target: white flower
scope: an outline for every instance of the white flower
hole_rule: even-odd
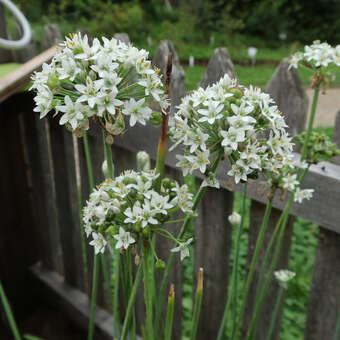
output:
[[[201,185],[203,187],[207,186],[210,187],[214,187],[218,189],[220,188],[220,184],[218,180],[217,179],[214,174],[210,173],[204,180]]]
[[[113,117],[116,113],[116,107],[120,106],[124,103],[122,101],[116,98],[118,91],[119,90],[112,89],[111,91],[107,93],[105,92],[99,93],[96,101],[98,112],[99,117],[103,116],[104,111],[108,111]]]
[[[86,111],[86,107],[80,103],[74,102],[73,103],[71,99],[69,96],[65,96],[64,100],[66,105],[62,106],[56,106],[56,109],[64,113],[60,120],[60,125],[65,125],[63,124],[69,123],[74,131],[79,126],[79,122],[81,122],[87,119]]]
[[[215,120],[222,118],[224,116],[223,115],[219,113],[221,112],[223,108],[223,104],[220,103],[216,101],[210,100],[204,103],[204,104],[208,108],[204,109],[199,109],[198,112],[199,113],[203,116],[197,121],[202,122],[206,121],[210,124],[214,124]]]
[[[38,88],[39,93],[35,96],[34,100],[36,104],[36,106],[34,109],[35,112],[40,112],[40,118],[42,118],[46,116],[48,112],[52,110],[53,108],[52,103],[53,97],[53,93],[47,88],[39,85]]]
[[[142,209],[139,202],[138,202],[133,206],[132,210],[129,206],[124,212],[124,215],[128,217],[124,220],[124,223],[131,223],[133,224],[141,221],[142,219]]]
[[[237,129],[233,127],[230,127],[228,131],[221,131],[221,136],[224,138],[221,144],[221,145],[225,147],[229,147],[233,150],[236,150],[238,146],[238,143],[241,142],[245,141],[245,130],[241,129]]]
[[[131,244],[135,243],[135,239],[131,236],[130,232],[125,231],[121,226],[119,229],[119,234],[114,235],[114,237],[117,241],[115,248],[118,249],[124,248],[126,251],[130,245]]]
[[[89,244],[93,246],[94,246],[96,255],[100,253],[104,253],[107,242],[103,236],[102,234],[94,233],[93,231],[92,235],[93,239]]]
[[[133,98],[132,98],[127,102],[125,102],[124,107],[122,111],[125,115],[130,116],[130,126],[132,127],[135,125],[137,121],[143,125],[145,125],[148,120],[150,119],[152,111],[150,108],[145,105],[145,98],[143,98],[137,101]]]
[[[157,193],[158,192],[153,192],[152,191],[150,204],[152,208],[155,213],[160,213],[164,215],[167,215],[167,210],[168,210],[174,207],[174,205],[169,203],[169,196],[163,196]]]
[[[294,198],[294,202],[303,203],[301,202],[305,199],[309,200],[313,197],[314,189],[305,189],[301,190],[300,188],[297,188],[295,194]]]
[[[179,242],[179,246],[176,247],[171,249],[171,252],[180,252],[180,256],[182,262],[184,258],[190,255],[189,248],[188,249],[189,244],[193,241],[193,238],[189,238],[186,242],[180,243],[182,242]]]
[[[241,216],[236,212],[234,212],[230,215],[229,215],[228,219],[231,224],[235,226],[240,226],[241,222]]]
[[[300,183],[296,180],[297,176],[296,174],[287,174],[287,176],[286,177],[282,179],[283,183],[283,188],[284,188],[290,191],[292,191],[296,188],[295,187]]]
[[[292,279],[295,277],[296,273],[285,269],[283,269],[281,270],[275,271],[274,274],[279,283],[283,288],[287,289],[287,283]]]

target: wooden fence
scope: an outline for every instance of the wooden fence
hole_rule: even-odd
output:
[[[38,294],[65,311],[81,326],[86,327],[89,313],[88,291],[91,285],[92,249],[87,246],[85,259],[82,252],[81,233],[77,197],[77,191],[81,190],[83,205],[89,194],[85,157],[81,139],[76,139],[59,124],[57,118],[41,119],[33,111],[33,94],[29,92],[13,93],[14,81],[22,78],[30,68],[26,66],[17,71],[17,77],[10,77],[0,80],[1,118],[0,150],[1,168],[1,194],[4,199],[0,244],[0,274],[12,298],[18,297],[16,291],[27,298],[30,279],[23,283],[22,278],[27,276],[27,268],[40,260],[32,269],[35,279],[34,286],[39,288]],[[305,334],[305,340],[331,340],[340,307],[340,165],[324,163],[312,167],[302,186],[315,189],[314,198],[301,204],[294,204],[277,268],[286,268],[288,264],[294,217],[298,216],[311,220],[320,227],[313,280],[311,288]],[[195,273],[200,266],[205,268],[205,287],[198,336],[198,340],[215,339],[222,316],[230,274],[229,269],[232,229],[227,218],[232,211],[234,192],[242,192],[242,185],[234,185],[226,177],[228,164],[222,164],[217,176],[222,182],[222,189],[209,188],[200,205],[195,225]],[[292,134],[304,127],[307,107],[306,96],[296,73],[288,68],[287,62],[283,60],[267,87],[267,91],[273,95],[280,108],[285,108],[286,119],[293,125]],[[138,151],[146,150],[155,161],[159,130],[151,126],[136,126],[117,139],[112,147],[116,175],[125,169],[136,168],[135,156]],[[251,207],[248,252],[248,266],[253,250],[266,201],[261,178],[248,184],[248,194],[252,201]],[[208,67],[202,86],[206,86],[225,73],[235,73],[226,49],[217,49]],[[101,169],[104,153],[101,136],[95,128],[90,130],[89,143],[93,158],[94,177],[97,184],[104,180]],[[112,319],[107,310],[102,285],[99,296],[99,304],[103,307],[97,310],[96,323],[99,338],[112,339]],[[181,265],[177,257],[170,279],[176,286],[176,306],[174,339],[180,339],[181,329],[181,296],[182,282]],[[259,322],[257,339],[263,339],[269,323],[278,288],[276,283],[272,282]],[[285,202],[279,196],[274,199],[274,209],[266,237],[267,242]],[[168,175],[181,181],[181,174],[175,165],[175,151],[168,154],[166,162]],[[164,241],[158,246],[160,258],[167,259],[171,244]],[[181,81],[183,73],[177,57],[175,60],[175,71],[179,75],[174,81]],[[170,49],[175,52],[171,43],[164,43],[159,54],[165,56]],[[178,84],[173,87],[175,105],[183,94],[178,92],[182,87]],[[143,300],[139,298],[137,310],[139,320],[143,318]],[[37,58],[33,70],[52,55],[47,52],[43,57]],[[254,303],[250,295],[245,315],[250,315]],[[280,316],[277,322],[275,339],[279,338]],[[154,63],[161,67],[165,58],[155,59]],[[339,141],[340,117],[335,130]],[[244,327],[251,321],[246,318]],[[202,178],[197,174],[197,184]],[[84,261],[88,265],[85,271]]]

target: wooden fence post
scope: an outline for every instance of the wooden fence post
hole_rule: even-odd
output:
[[[305,334],[304,340],[333,339],[337,321],[340,311],[340,266],[338,265],[340,261],[340,235],[332,231],[324,229],[320,227],[319,234],[318,246],[315,260],[313,278],[309,301]],[[340,110],[337,114],[334,132],[334,140],[340,148]],[[340,158],[339,156],[332,160],[335,163],[340,165]]]
[[[173,54],[171,80],[171,115],[175,110],[175,108],[180,102],[185,93],[185,86],[184,81],[185,77],[183,68],[180,64],[178,55],[171,41],[168,40],[160,42],[153,60],[152,64],[160,69],[163,75],[163,79],[165,79],[165,75],[169,51]],[[182,266],[179,258],[177,255],[169,277],[169,284],[174,282],[175,288],[175,308],[173,330],[173,339],[181,339],[182,323]],[[174,247],[173,241],[170,241],[163,238],[157,240],[157,255],[166,262],[170,254],[170,249]],[[179,182],[183,182],[180,170],[177,170],[166,168],[165,175]],[[171,232],[177,235],[181,227],[181,224],[171,224]],[[166,311],[167,298],[163,302],[163,311]],[[180,218],[181,214],[177,217],[173,215],[173,219]],[[158,281],[160,281],[160,277],[158,277]]]
[[[209,85],[211,85],[219,80],[224,74],[228,74],[232,78],[238,78],[235,71],[234,66],[230,58],[228,51],[226,47],[222,47],[220,48],[216,48],[213,55],[210,59],[205,73],[200,83],[200,87],[205,88]]]
[[[229,259],[231,244],[232,229],[227,217],[232,213],[234,194],[224,189],[208,188],[198,208],[198,216],[195,221],[195,242],[194,246],[195,262],[195,273],[194,271],[195,282],[197,282],[197,274],[200,267],[204,267],[204,285],[202,305],[199,326],[197,334],[197,340],[211,339],[215,339],[222,319],[224,307],[226,302],[229,277]],[[206,87],[218,81],[226,72],[236,77],[233,65],[225,48],[221,49],[216,49],[214,55],[209,62],[208,68],[201,82],[201,86]]]
[[[113,35],[113,39],[114,38],[128,45],[130,43],[130,39],[128,34],[126,33],[116,33]]]
[[[33,182],[32,194],[33,200],[37,206],[36,217],[39,232],[41,249],[42,261],[46,268],[62,273],[63,272],[61,243],[57,220],[57,211],[55,203],[55,192],[53,166],[51,157],[50,138],[48,122],[46,119],[41,120],[38,114],[32,113],[24,115],[25,131],[27,138],[29,160],[32,173],[32,184]]]
[[[307,97],[297,73],[295,69],[290,69],[287,60],[283,60],[280,64],[266,87],[266,91],[275,99],[276,103],[285,116],[287,124],[289,125],[288,130],[293,136],[302,131],[305,125],[308,103]],[[275,227],[277,221],[281,214],[280,210],[273,208],[268,224],[268,227],[259,260],[255,272],[252,285],[248,296],[243,329],[245,333],[252,319],[252,313],[254,305],[256,289],[265,250],[268,244]],[[273,309],[275,305],[278,289],[277,283],[273,280],[270,285],[267,295],[264,300],[262,310],[257,322],[257,328],[256,339],[261,340],[266,338],[267,333]],[[265,210],[265,205],[256,201],[252,201],[250,217],[250,224],[248,240],[248,256],[247,263],[248,271],[255,247],[258,233],[261,225]],[[290,215],[288,222],[279,259],[276,269],[286,269],[288,266],[291,240],[293,229],[294,218]],[[278,315],[274,333],[271,339],[278,339],[279,335],[283,304],[282,303]]]
[[[152,62],[153,66],[160,68],[163,75],[165,75],[167,60],[169,52],[173,52],[173,64],[171,76],[171,114],[173,114],[176,106],[179,105],[181,99],[185,94],[185,76],[184,71],[180,64],[178,56],[172,42],[168,40],[164,40],[159,43],[156,53]]]
[[[57,25],[55,24],[49,24],[44,26],[43,36],[43,40],[42,44],[43,50],[45,50],[62,42],[62,36],[60,31]]]
[[[73,286],[84,290],[84,268],[82,254],[81,234],[79,214],[77,192],[77,188],[75,168],[75,163],[72,134],[64,129],[65,127],[59,125],[59,117],[49,119],[50,125],[51,141],[51,152],[53,160],[57,210],[58,212],[58,221],[60,232],[61,245],[63,253],[64,276],[66,281]]]

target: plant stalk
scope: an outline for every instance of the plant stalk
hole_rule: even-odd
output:
[[[139,265],[131,293],[129,299],[127,307],[124,321],[121,335],[120,340],[125,340],[128,334],[131,315],[132,315],[134,308],[135,301],[140,283],[142,279],[143,270],[142,269],[142,265]]]
[[[282,301],[284,290],[284,288],[280,286],[279,292],[277,297],[272,316],[268,333],[266,339],[266,340],[270,340],[272,336],[277,318],[279,309]]]
[[[168,299],[167,314],[166,318],[165,331],[164,340],[171,340],[172,328],[173,323],[174,307],[175,293],[173,284],[171,284]]]
[[[18,327],[17,325],[13,314],[11,308],[4,290],[2,284],[0,280],[0,295],[1,301],[3,305],[12,333],[15,340],[21,340],[21,338]]]
[[[151,241],[143,241],[143,247],[142,245],[143,250],[142,261],[143,265],[144,283],[144,290],[146,310],[146,329],[145,331],[147,336],[147,340],[155,340],[154,336],[153,321],[153,313],[152,294],[150,285],[152,278],[150,278],[149,258],[150,256],[150,246],[147,242]]]
[[[199,270],[197,287],[195,299],[195,303],[193,311],[192,325],[190,337],[190,340],[195,340],[197,332],[199,319],[201,309],[203,290],[203,268],[200,268]]]
[[[273,199],[275,192],[274,192],[268,202],[266,208],[263,220],[260,229],[257,239],[254,253],[251,262],[249,271],[244,289],[243,295],[241,303],[240,316],[238,321],[238,325],[243,320],[247,299],[252,282],[256,267],[260,253],[263,243],[264,238],[268,225],[268,223],[272,208]]]

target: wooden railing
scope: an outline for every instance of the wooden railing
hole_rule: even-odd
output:
[[[89,307],[87,294],[91,285],[92,249],[86,248],[87,270],[84,265],[84,258],[82,250],[80,220],[76,193],[81,189],[83,205],[89,195],[85,157],[81,139],[75,140],[70,132],[59,126],[58,118],[40,119],[33,111],[33,94],[28,92],[12,94],[29,79],[29,74],[52,56],[54,49],[50,49],[14,73],[0,81],[1,115],[2,120],[0,145],[2,164],[0,176],[5,189],[1,195],[6,198],[6,190],[14,190],[15,195],[5,204],[7,220],[1,226],[3,238],[0,242],[0,259],[11,255],[14,259],[10,266],[26,267],[40,259],[40,265],[35,265],[32,271],[41,284],[41,294],[64,310],[80,324],[86,327]],[[302,186],[315,189],[314,198],[301,204],[294,204],[278,267],[283,268],[288,266],[294,215],[308,219],[320,227],[320,237],[315,260],[314,276],[311,289],[305,335],[306,340],[330,340],[334,331],[340,305],[340,165],[328,163],[323,163],[312,167]],[[222,164],[217,176],[221,181],[223,187],[219,190],[210,187],[200,205],[195,225],[195,269],[205,267],[205,285],[198,340],[214,339],[222,316],[229,279],[229,260],[231,245],[232,229],[227,218],[232,211],[235,192],[243,190],[241,185],[234,186],[227,178],[227,164]],[[159,130],[150,126],[136,126],[121,137],[117,137],[112,148],[116,174],[136,167],[135,156],[137,151],[146,150],[155,161]],[[252,199],[248,251],[251,256],[266,202],[261,179],[249,183],[248,195]],[[279,108],[300,99],[302,88],[295,74],[288,70],[287,65],[283,61],[274,77],[279,77],[282,91],[295,86],[296,91],[278,99]],[[88,138],[92,154],[95,182],[100,183],[103,179],[101,168],[104,157],[102,138],[93,127]],[[175,339],[180,339],[181,329],[181,296],[182,282],[181,265],[177,258],[170,277],[176,288]],[[273,281],[259,321],[257,339],[262,339],[268,326],[277,291],[277,284]],[[98,329],[103,338],[110,338],[112,321],[109,313],[99,308],[97,322]],[[180,171],[176,168],[175,152],[167,154],[167,175],[178,180],[182,178]],[[267,236],[269,236],[285,202],[278,196],[275,200]],[[232,62],[217,62],[209,64],[218,73],[229,72]],[[25,229],[25,218],[16,223],[18,208],[27,213],[27,205],[33,209],[27,216],[31,230]],[[166,261],[172,243],[164,242],[158,246],[158,255]],[[0,260],[0,270],[10,283],[14,269],[8,270],[8,264]],[[143,301],[140,297],[137,302],[137,316],[140,321],[143,317]],[[107,307],[101,286],[99,302],[103,308]],[[252,308],[252,296],[250,296],[246,314],[250,316]],[[8,244],[19,245],[16,256]],[[25,291],[25,282],[18,281],[15,285]],[[13,197],[21,193],[22,197],[18,205]],[[289,104],[286,113],[289,122],[294,106],[289,113]],[[298,119],[305,120],[305,112],[300,112]],[[334,131],[340,133],[340,118]],[[279,337],[279,317],[275,338]],[[224,49],[215,51],[226,57]],[[178,74],[182,75],[180,65],[176,64]],[[175,93],[179,100],[182,94]],[[308,110],[302,105],[300,110]],[[198,185],[201,178],[197,175]],[[28,254],[24,262],[24,254]],[[266,90],[271,93],[271,87]]]

